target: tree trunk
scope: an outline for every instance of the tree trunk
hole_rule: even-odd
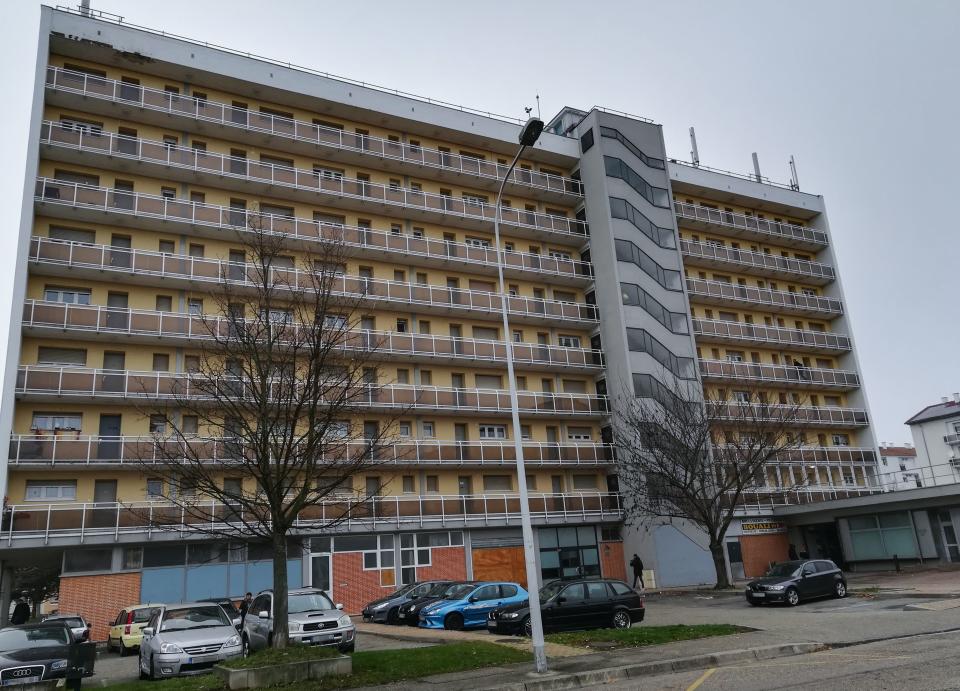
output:
[[[716,589],[725,589],[730,587],[730,582],[727,575],[726,563],[724,556],[723,543],[711,541],[709,548],[714,565],[716,574]]]
[[[287,563],[287,546],[286,535],[274,533],[273,541],[273,647],[278,649],[287,647],[288,641],[288,586]]]

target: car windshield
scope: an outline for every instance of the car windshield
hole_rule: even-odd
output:
[[[398,597],[410,594],[418,594],[426,588],[427,588],[426,584],[418,583],[412,583],[403,586],[394,592],[392,597]]]
[[[160,632],[176,631],[225,626],[231,625],[221,607],[217,605],[211,605],[169,610],[164,614]]]
[[[49,620],[50,621],[55,621],[63,624],[72,628],[82,628],[86,626],[80,617],[62,617]]]
[[[70,639],[68,631],[64,626],[56,626],[40,627],[24,629],[9,629],[0,631],[0,652],[12,651],[30,648],[47,647],[66,645],[70,643]]]
[[[554,581],[542,587],[539,592],[539,597],[541,602],[545,602],[560,592],[560,591],[568,584],[562,581]]]
[[[466,584],[461,584],[449,588],[444,595],[444,599],[453,600],[458,600],[466,598],[475,588],[477,586]]]
[[[451,588],[451,584],[447,583],[441,583],[433,586],[424,596],[429,596],[438,597],[443,595]]]
[[[767,577],[790,577],[795,576],[801,567],[801,563],[797,562],[785,562],[771,567],[766,574]]]
[[[328,610],[335,609],[334,605],[328,597],[322,593],[310,593],[308,594],[291,594],[288,599],[288,613],[293,614],[321,610]]]

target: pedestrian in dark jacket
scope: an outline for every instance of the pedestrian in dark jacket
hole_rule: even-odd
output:
[[[639,588],[642,592],[644,589],[643,574],[644,566],[642,561],[638,555],[635,552],[630,564],[633,570],[633,588]]]
[[[248,612],[250,605],[252,601],[252,593],[247,592],[241,602],[240,601],[239,609],[241,621],[241,626]]]
[[[24,624],[29,620],[31,612],[30,607],[22,597],[18,599],[9,623],[13,625],[20,625]]]

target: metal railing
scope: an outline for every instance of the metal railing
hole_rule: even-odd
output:
[[[828,282],[836,279],[833,267],[822,263],[715,245],[710,243],[696,242],[681,238],[680,243],[681,250],[684,256],[694,259],[693,264],[698,260],[731,265],[735,268],[746,269],[748,274],[750,269],[757,269],[763,276],[772,274],[813,279],[819,282]]]
[[[24,305],[22,324],[25,328],[57,330],[76,338],[78,333],[89,334],[136,336],[152,339],[164,337],[186,341],[230,339],[233,322],[228,317],[134,309],[28,300]],[[378,356],[406,356],[465,359],[477,366],[506,362],[506,347],[503,341],[438,335],[355,329],[344,335],[341,346],[344,350],[368,353]],[[583,368],[593,370],[603,368],[603,351],[554,345],[513,342],[514,360],[521,364]],[[303,328],[295,322],[284,327],[291,329]]]
[[[235,233],[251,234],[255,232],[275,235],[306,246],[338,244],[362,254],[373,253],[403,254],[413,259],[419,258],[487,267],[492,274],[497,264],[497,249],[491,245],[461,242],[288,216],[257,212],[174,198],[130,192],[119,192],[103,187],[85,185],[40,177],[37,181],[35,199],[42,203],[94,209],[140,218],[153,218],[166,223],[181,223],[191,226],[229,231],[231,240],[235,239]],[[505,271],[519,271],[588,280],[594,275],[590,262],[565,257],[557,254],[538,254],[512,250],[503,252]],[[436,261],[422,262],[426,266],[436,265]]]
[[[358,179],[352,179],[318,170],[301,169],[191,148],[175,144],[124,136],[108,132],[90,133],[46,120],[41,127],[40,144],[95,154],[156,164],[165,167],[168,178],[170,169],[191,171],[196,175],[210,174],[218,177],[308,193],[312,202],[315,195],[336,205],[339,199],[350,199],[378,205],[409,208],[431,213],[444,218],[457,217],[492,225],[495,213],[494,205],[470,197],[462,198]],[[504,207],[501,211],[501,222],[505,225],[570,236],[586,236],[585,223],[574,218]]]
[[[213,378],[196,373],[149,372],[49,365],[23,365],[18,368],[16,394],[38,397],[71,397],[144,400],[182,400],[188,398],[198,401],[235,400],[244,400],[252,386],[251,382],[239,377],[226,376]],[[472,411],[495,413],[510,413],[511,407],[509,391],[496,389],[445,387],[407,384],[357,385],[345,392],[332,383],[324,395],[342,403],[347,408],[370,409]],[[522,413],[567,416],[603,416],[609,410],[607,396],[595,394],[520,391],[518,404]],[[289,383],[277,381],[270,383],[279,398]],[[211,391],[217,392],[217,396],[210,396]]]
[[[836,299],[801,293],[740,285],[726,282],[687,277],[687,288],[691,295],[743,304],[752,304],[768,306],[791,311],[825,313],[824,319],[843,314],[842,302]]]
[[[707,401],[707,414],[713,420],[745,422],[752,419],[780,421],[787,426],[803,426],[808,425],[846,427],[860,427],[869,425],[866,410],[854,408],[802,406],[794,406],[774,404],[741,403],[733,401]],[[748,406],[753,407],[752,411],[742,410]]]
[[[669,158],[669,163],[697,169],[700,169],[741,179],[795,191],[799,191],[799,189],[790,183],[783,183],[772,180],[765,176],[760,176],[758,181],[756,173],[740,173],[703,165],[698,163],[696,164],[679,159]]]
[[[170,537],[204,536],[217,529],[233,526],[242,530],[243,510],[235,505],[198,501],[197,517],[183,508],[159,500],[128,503],[102,503],[24,504],[7,506],[3,518],[2,536],[10,546],[19,540],[48,540],[52,538],[82,541],[97,537],[118,539],[126,535],[173,533]],[[512,493],[494,494],[404,496],[382,496],[363,501],[330,499],[304,509],[293,525],[293,531],[307,531],[336,523],[336,530],[364,529],[422,527],[439,527],[454,525],[520,523],[520,498]],[[618,494],[593,491],[562,494],[529,494],[529,506],[532,520],[542,522],[622,521],[621,501]]]
[[[501,181],[509,166],[505,164],[365,134],[348,132],[343,129],[234,106],[219,102],[118,81],[54,66],[47,66],[46,88],[118,103],[126,107],[132,104],[148,110],[250,131],[333,151],[349,151],[377,158],[385,158],[426,168],[480,177],[493,182]],[[560,175],[527,169],[515,169],[507,182],[535,189],[580,197],[584,193],[581,181]]]
[[[872,448],[866,447],[832,446],[804,446],[796,448],[788,449],[779,452],[771,462],[768,467],[792,465],[803,466],[814,464],[819,465],[862,465],[874,467],[877,459],[876,451]],[[736,453],[735,449],[721,445],[713,445],[714,459],[720,462],[724,460],[725,449],[730,448]]]
[[[744,214],[719,210],[674,200],[675,213],[679,219],[696,221],[716,226],[722,226],[762,237],[766,236],[774,241],[778,239],[800,242],[825,248],[830,242],[825,232],[811,228],[794,224],[759,218]]]
[[[693,318],[693,328],[695,336],[704,337],[708,340],[712,337],[755,343],[769,343],[797,348],[820,349],[843,352],[852,350],[850,337],[835,333],[810,330],[791,329],[773,326],[751,324],[742,322]]]
[[[320,284],[333,298],[381,302],[470,311],[473,315],[485,313],[490,319],[499,315],[501,297],[498,293],[444,286],[343,275],[323,276],[300,267],[270,267],[270,276],[258,276],[259,268],[254,264],[61,240],[34,236],[31,240],[29,261],[39,265],[89,269],[136,276],[138,281],[148,281],[155,276],[167,284],[172,279],[209,284],[229,284],[236,287],[253,289],[267,285],[280,292],[315,291]],[[518,316],[569,321],[597,322],[598,318],[597,308],[589,304],[510,295],[506,297],[509,312]]]
[[[950,434],[944,435],[944,442],[949,445],[960,445],[960,433]]]
[[[131,466],[173,462],[175,458],[188,456],[183,444],[190,444],[189,458],[215,465],[229,465],[238,461],[237,440],[221,438],[200,437],[184,440],[136,436],[87,436],[62,431],[52,434],[11,435],[8,461],[14,465],[82,466],[89,465]],[[374,445],[360,440],[340,445],[330,459],[367,457],[377,465],[512,466],[516,461],[513,441],[491,441],[411,440],[399,439],[394,442]],[[556,443],[535,441],[522,441],[525,463],[537,465],[603,466],[613,462],[613,450],[610,445],[593,442]]]
[[[737,362],[720,360],[700,359],[699,364],[701,376],[706,379],[739,380],[753,382],[766,382],[788,386],[792,385],[852,389],[859,387],[859,376],[854,372],[825,368],[812,368],[801,365],[786,366],[766,363]]]

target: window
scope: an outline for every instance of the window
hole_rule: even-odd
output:
[[[58,227],[50,226],[48,233],[49,238],[68,242],[72,242],[90,244],[95,244],[96,240],[96,235],[94,231]]]
[[[409,384],[409,369],[397,369],[397,384]]]
[[[159,478],[148,478],[146,481],[146,495],[147,499],[158,499],[163,497],[163,480]]]
[[[194,435],[198,434],[198,416],[194,415],[186,415],[182,416],[181,429],[182,434],[187,435]]]
[[[149,431],[151,434],[162,435],[166,433],[166,416],[162,414],[151,414],[149,421]]]
[[[502,389],[502,377],[499,375],[479,375],[475,375],[476,385],[477,389]]]
[[[485,248],[490,248],[491,244],[490,240],[484,238],[480,238],[467,236],[465,239],[467,245],[469,246]]]
[[[37,363],[43,365],[73,365],[82,366],[86,365],[87,357],[87,351],[84,349],[62,348],[40,346],[38,349]]]
[[[421,370],[420,375],[420,384],[423,386],[432,386],[432,372],[429,370]]]
[[[89,289],[81,288],[62,288],[46,287],[44,291],[44,301],[71,304],[90,305],[91,293]]]
[[[396,322],[396,331],[399,333],[406,333],[408,329],[408,323],[407,319],[398,318]]]
[[[484,491],[493,492],[508,492],[512,491],[512,477],[509,475],[483,475],[483,483]]]
[[[849,446],[850,444],[849,435],[845,434],[834,434],[832,437],[832,441],[833,445],[838,446]]]
[[[419,320],[418,324],[419,328],[419,333],[427,335],[431,333],[431,325],[430,321],[424,320]]]
[[[24,501],[41,501],[45,502],[68,501],[75,501],[77,480],[27,480]]]
[[[113,548],[99,548],[93,549],[67,550],[64,556],[64,571],[72,573],[94,571],[110,571],[112,564]]]
[[[409,438],[411,435],[411,431],[412,427],[410,422],[399,422],[398,425],[398,436],[402,438]]]
[[[163,312],[172,312],[172,296],[158,295],[156,298],[155,307],[156,311]]]
[[[592,438],[592,429],[588,427],[568,427],[567,438],[572,441],[590,441]]]
[[[142,568],[143,560],[143,547],[123,547],[121,568],[125,570],[139,569]]]
[[[152,369],[156,372],[165,372],[169,371],[169,362],[170,358],[169,354],[155,353],[153,355]]]
[[[188,313],[195,316],[199,316],[203,314],[203,300],[198,298],[193,298],[188,301]]]
[[[32,418],[31,431],[80,431],[82,416],[80,413],[34,413]]]
[[[423,436],[425,438],[435,438],[435,427],[433,422],[422,422]]]
[[[171,187],[163,186],[161,189],[161,196],[162,198],[171,200],[176,199],[176,189]]]
[[[507,439],[506,427],[505,425],[480,425],[479,429],[480,439]]]
[[[439,493],[439,479],[437,475],[426,475],[426,493]]]
[[[593,490],[597,489],[597,479],[596,475],[580,474],[574,474],[572,478],[573,480],[573,488],[576,490]]]
[[[410,475],[406,475],[402,477],[402,493],[415,493],[415,480],[414,476]]]
[[[561,347],[572,348],[581,348],[581,343],[579,336],[568,335],[558,335],[558,343]]]
[[[174,254],[176,250],[174,241],[168,240],[159,240],[158,245],[158,249],[161,253],[168,254]]]

